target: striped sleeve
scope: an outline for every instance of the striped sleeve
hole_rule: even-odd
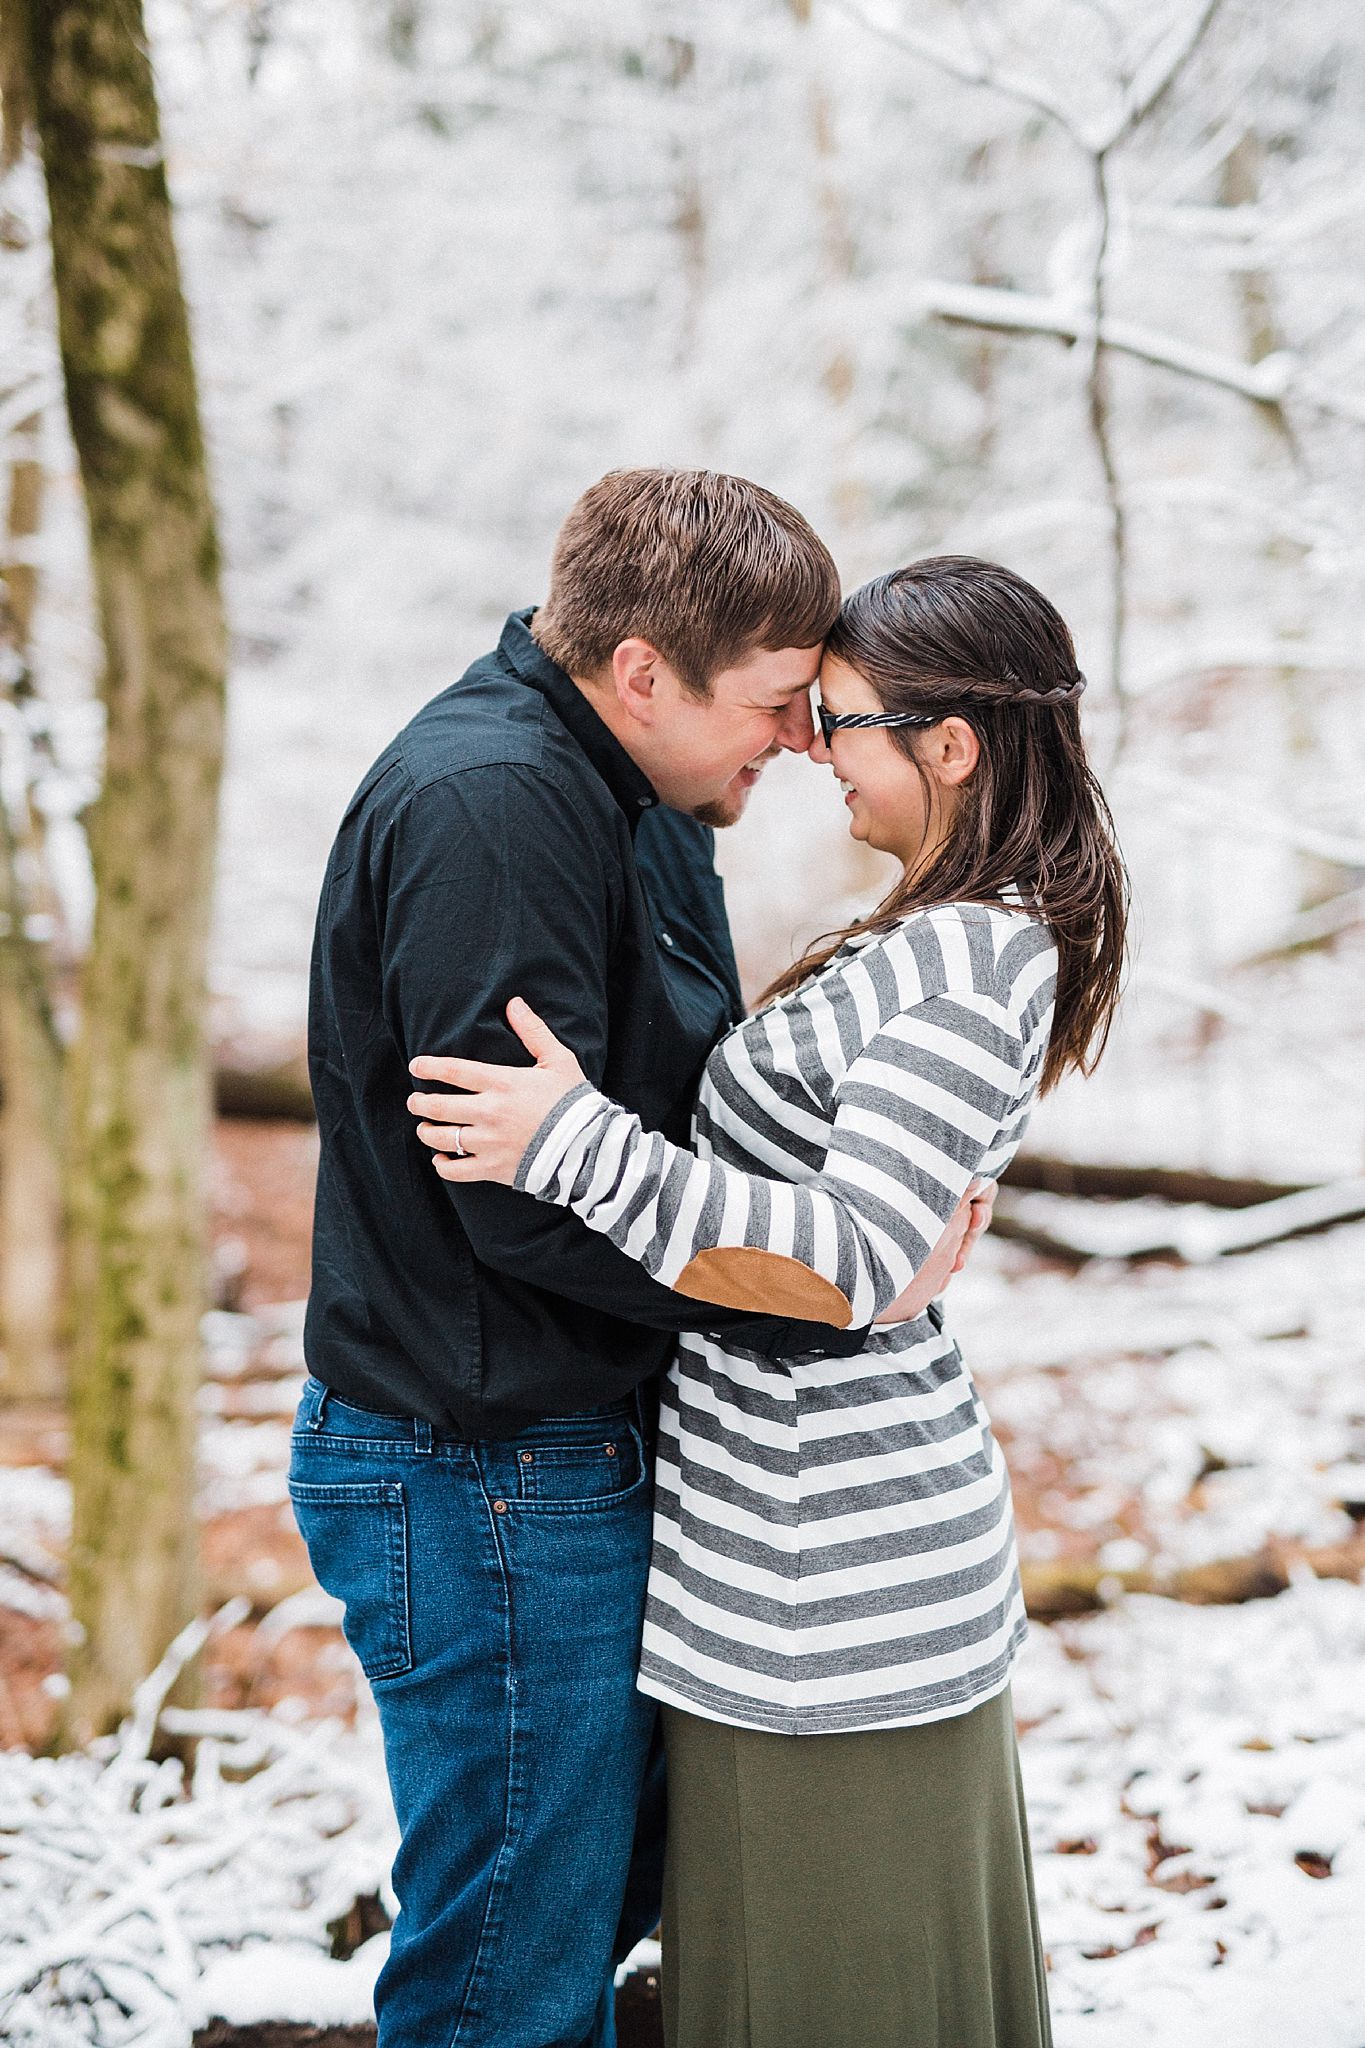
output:
[[[820,1169],[800,1182],[764,1177],[697,1156],[640,1127],[638,1119],[585,1085],[567,1096],[537,1134],[521,1163],[516,1184],[542,1200],[569,1207],[666,1285],[693,1298],[845,1326],[870,1322],[913,1281],[980,1166],[997,1150],[1000,1130],[1011,1122],[1020,1092],[1025,1048],[1000,1003],[981,994],[948,992],[892,1016],[854,1058],[836,1092],[829,1141]]]

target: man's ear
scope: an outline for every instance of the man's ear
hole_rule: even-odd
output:
[[[946,787],[959,787],[969,779],[979,761],[980,745],[977,733],[968,720],[952,715],[943,721],[933,732],[930,748],[930,762],[939,782]]]
[[[617,644],[611,659],[612,683],[618,700],[626,714],[646,725],[654,722],[658,673],[663,664],[658,650],[646,640],[632,637]]]

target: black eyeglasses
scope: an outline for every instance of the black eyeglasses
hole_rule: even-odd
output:
[[[940,722],[944,714],[883,713],[879,714],[837,714],[829,710],[821,700],[815,707],[824,743],[828,746],[834,733],[840,730],[903,726],[930,727]]]

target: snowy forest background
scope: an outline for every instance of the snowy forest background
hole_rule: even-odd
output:
[[[228,571],[234,657],[215,978],[223,1030],[297,1034],[317,877],[346,796],[394,728],[489,643],[506,611],[541,595],[554,527],[583,484],[615,465],[675,460],[749,473],[794,499],[832,542],[847,584],[927,551],[993,554],[1039,582],[1069,616],[1092,684],[1087,719],[1136,880],[1139,949],[1122,1033],[1099,1080],[1059,1095],[1034,1137],[1049,1150],[1307,1179],[1365,1167],[1365,1065],[1359,983],[1365,854],[1360,479],[1365,448],[1365,48],[1353,10],[1015,0],[988,7],[578,0],[532,6],[159,0],[151,20]],[[785,762],[721,852],[749,986],[877,883],[853,856],[828,778]],[[37,665],[68,763],[89,758],[92,655],[79,504],[57,404],[45,404],[45,454],[64,483],[44,525]],[[8,418],[58,388],[41,241],[7,263]],[[1096,393],[1091,335],[1097,290],[1108,337]],[[37,210],[32,174],[12,180],[7,205]]]
[[[1067,1161],[1328,1186],[1327,1209],[1365,1210],[1365,838],[1365,22],[1344,0],[1293,9],[1245,0],[583,0],[155,0],[147,12],[221,528],[230,629],[229,738],[213,960],[215,1037],[247,1063],[292,1059],[302,1038],[310,923],[331,833],[363,769],[410,713],[492,643],[505,612],[541,597],[555,526],[583,485],[618,464],[674,462],[739,470],[791,497],[830,541],[847,584],[925,552],[980,552],[1034,578],[1069,617],[1087,675],[1086,726],[1134,875],[1137,945],[1119,1033],[1097,1077],[1064,1085],[1036,1116],[1029,1149]],[[1060,2048],[1362,2047],[1365,1989],[1352,1934],[1365,1903],[1363,1223],[1222,1260],[1228,1217],[1016,1195],[1016,1216],[1108,1256],[1062,1264],[989,1240],[953,1304],[1015,1474],[1037,1629],[1017,1687]],[[13,2041],[186,2044],[196,2023],[362,2019],[384,1933],[334,1935],[359,1898],[386,1900],[390,1826],[364,1702],[326,1603],[270,1547],[300,1366],[297,1305],[227,1292],[207,1327],[200,1506],[209,1531],[250,1521],[256,1553],[207,1572],[221,1644],[253,1629],[255,1687],[159,1725],[201,1740],[191,1785],[152,1750],[156,1688],[120,1742],[54,1763],[14,1708],[0,1779],[0,2032]],[[3,706],[7,792],[36,777],[65,948],[79,955],[91,912],[82,810],[99,776],[101,730],[82,496],[62,400],[41,175],[30,154],[0,184],[0,429],[7,461],[41,455],[43,519],[16,555],[37,568],[32,703]],[[831,778],[784,758],[719,849],[746,985],[756,991],[801,941],[876,898],[886,872],[851,841]],[[0,1609],[60,1634],[67,1493],[37,1429],[11,1432],[0,1468]],[[268,1660],[300,1636],[319,1643],[331,1691],[303,1706]],[[1148,1240],[1188,1257],[1134,1265]]]

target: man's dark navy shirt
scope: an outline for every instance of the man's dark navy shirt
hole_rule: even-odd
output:
[[[725,1330],[768,1357],[847,1351],[861,1336],[705,1306],[670,1292],[572,1215],[495,1184],[451,1185],[438,1177],[406,1106],[409,1058],[427,1053],[526,1063],[504,1014],[511,996],[523,995],[575,1053],[592,1083],[683,1144],[702,1066],[717,1037],[742,1014],[739,984],[708,829],[666,807],[574,683],[534,642],[525,613],[509,618],[498,648],[418,713],[366,775],[344,818],[326,871],[313,950],[308,1049],[321,1144],[305,1349],[310,1370],[341,1397],[472,1439],[510,1436],[539,1417],[599,1406],[628,1392],[660,1369],[679,1330]]]

